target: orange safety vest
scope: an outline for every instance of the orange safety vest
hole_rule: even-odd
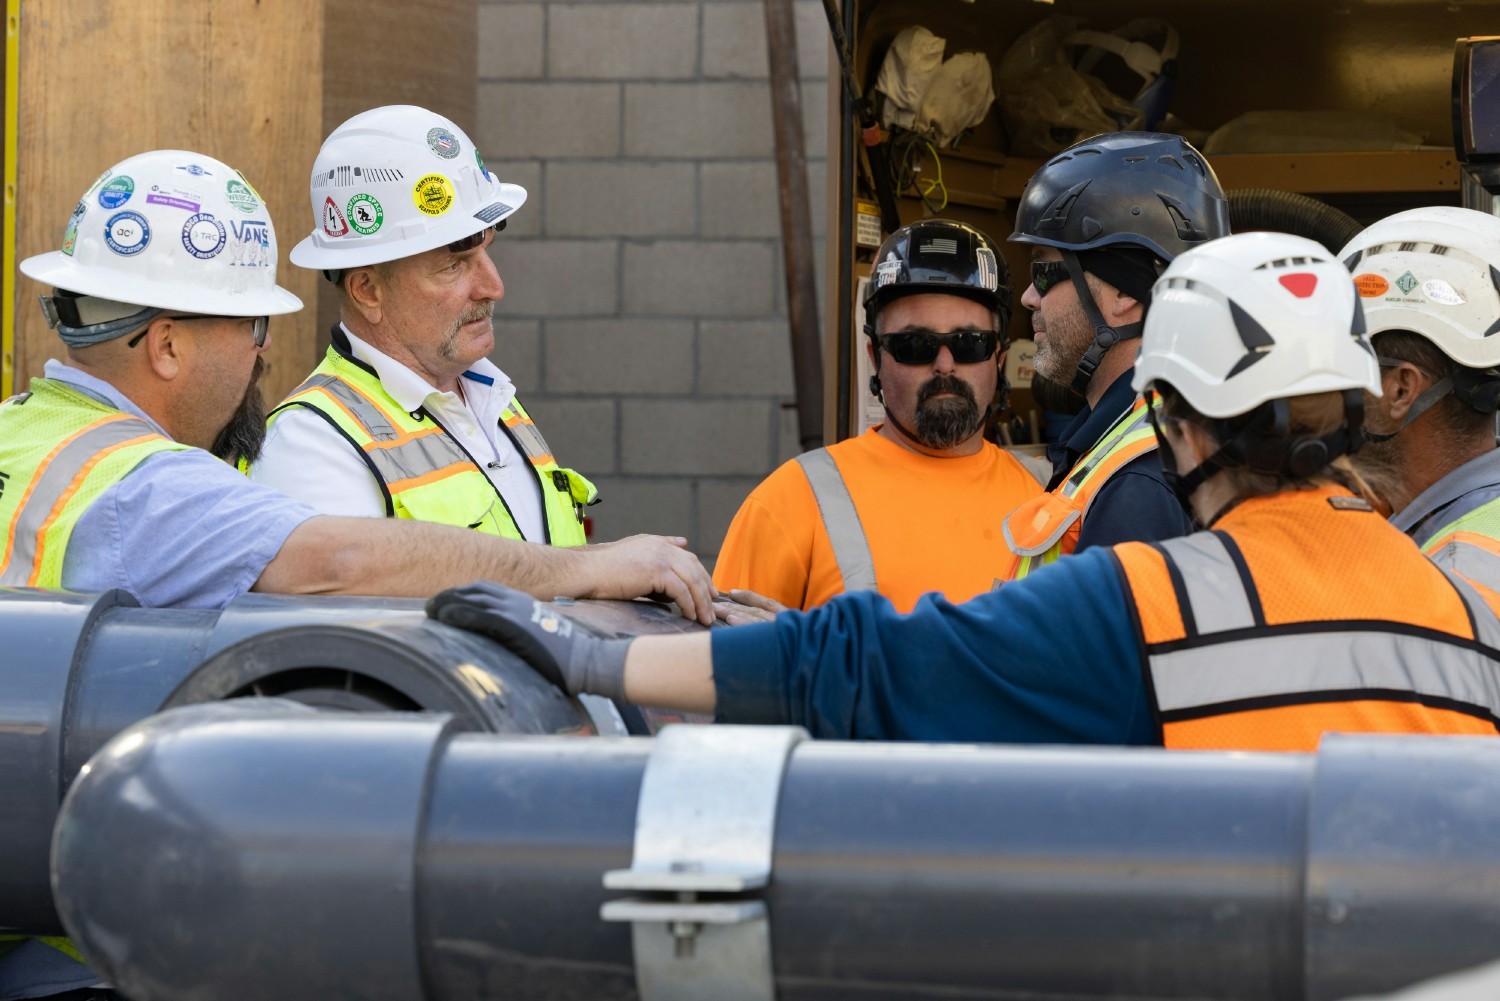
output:
[[[1141,395],[1131,406],[1075,465],[1068,475],[1057,487],[1022,504],[1008,515],[1002,525],[1004,541],[1017,559],[1003,579],[1018,579],[1061,556],[1074,552],[1088,509],[1108,478],[1133,460],[1157,447],[1156,437],[1149,420],[1147,397]]]
[[[1221,529],[1158,543],[1127,543],[1112,549],[1126,579],[1165,747],[1188,749],[1313,751],[1326,731],[1495,735],[1500,728],[1500,622],[1491,603],[1499,600],[1426,560],[1412,542],[1360,500],[1332,485],[1243,501],[1220,520]]]

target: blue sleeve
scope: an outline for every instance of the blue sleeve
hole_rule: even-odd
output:
[[[1190,534],[1194,530],[1190,517],[1163,478],[1158,452],[1152,451],[1138,457],[1107,479],[1092,502],[1082,523],[1075,553],[1080,553],[1093,547],[1105,547],[1133,541],[1155,542]]]
[[[219,608],[251,587],[294,529],[317,512],[276,491],[253,483],[230,466],[199,449],[153,453],[107,491],[80,518],[70,538],[64,561],[63,587],[90,592],[123,587],[145,606]]]
[[[1118,565],[1111,551],[1101,550],[1059,561],[960,605],[933,594],[924,596],[909,615],[898,615],[889,601],[873,591],[843,595],[810,612],[784,612],[773,623],[714,630],[712,652],[719,717],[724,722],[799,723],[819,737],[1032,743],[1159,744],[1134,623]]]

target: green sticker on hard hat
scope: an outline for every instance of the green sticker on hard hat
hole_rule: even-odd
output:
[[[439,174],[429,174],[418,180],[413,188],[413,200],[417,208],[425,214],[435,216],[440,215],[450,208],[454,199],[454,189],[448,178]]]
[[[383,222],[383,211],[379,201],[370,194],[360,193],[353,196],[346,205],[348,222],[357,233],[370,236],[379,230]]]
[[[133,178],[125,175],[121,175],[106,182],[100,189],[97,196],[98,203],[103,208],[113,210],[125,205],[130,199],[135,189]]]
[[[488,173],[486,165],[478,149],[476,147],[474,154],[477,166],[482,176],[488,177]]]
[[[66,227],[61,247],[61,252],[66,255],[73,256],[76,245],[79,226],[87,211],[87,204],[82,200],[77,203],[70,217]]]
[[[1410,271],[1406,271],[1403,275],[1396,279],[1394,284],[1405,294],[1409,295],[1412,291],[1419,283],[1416,277]]]
[[[256,211],[260,206],[260,201],[251,187],[242,180],[231,179],[226,182],[226,198],[235,209],[248,214]]]

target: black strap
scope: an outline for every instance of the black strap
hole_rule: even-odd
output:
[[[1093,341],[1080,360],[1074,374],[1072,389],[1081,395],[1085,395],[1095,373],[1109,349],[1124,341],[1142,337],[1143,323],[1128,324],[1112,328],[1105,321],[1085,278],[1085,273],[1075,253],[1069,250],[1061,250],[1061,256],[1066,265],[1085,314],[1094,332]]]

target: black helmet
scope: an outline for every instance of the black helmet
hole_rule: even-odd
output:
[[[874,336],[876,316],[883,307],[895,299],[916,294],[951,294],[976,301],[998,314],[1000,336],[1005,337],[1011,312],[1011,292],[1007,265],[988,236],[967,224],[945,219],[923,219],[896,230],[880,246],[863,298],[866,334]]]
[[[1119,132],[1100,135],[1070,146],[1038,169],[1025,186],[1017,213],[1017,226],[1009,241],[1079,251],[1108,246],[1132,245],[1145,248],[1167,262],[1183,251],[1230,232],[1227,199],[1211,167],[1193,146],[1176,134],[1142,132]]]

